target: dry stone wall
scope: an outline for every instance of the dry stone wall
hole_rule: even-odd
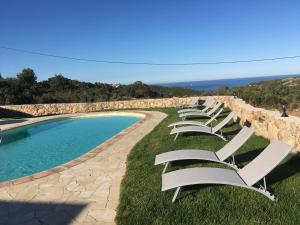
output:
[[[214,98],[219,101],[221,101],[234,112],[237,117],[240,118],[242,124],[247,120],[250,122],[254,130],[257,135],[261,135],[270,140],[277,139],[294,146],[293,150],[299,152],[300,152],[300,117],[291,116],[287,117],[281,117],[281,113],[278,111],[273,111],[254,107],[248,104],[241,99],[230,96],[215,96]]]
[[[184,104],[188,104],[191,100],[189,97],[185,98],[175,98],[159,99],[143,99],[139,100],[117,101],[106,102],[86,103],[70,103],[48,104],[38,104],[18,105],[14,105],[0,106],[0,109],[17,112],[19,112],[33,116],[41,116],[61,114],[80,113],[90,112],[94,112],[106,110],[133,109],[142,108],[160,108],[173,107]]]
[[[257,135],[261,135],[270,140],[275,139],[280,140],[294,146],[294,151],[300,152],[300,117],[291,116],[286,118],[281,117],[281,113],[277,111],[272,111],[254,107],[246,103],[242,100],[231,96],[214,96],[215,100],[224,102],[225,106],[229,107],[243,123],[247,120],[251,123],[254,130]],[[108,102],[86,103],[47,104],[18,105],[4,106],[0,106],[0,114],[2,109],[3,110],[23,113],[34,116],[42,116],[60,114],[92,112],[107,110],[132,109],[141,108],[158,108],[173,107],[184,104],[188,104],[191,100],[191,98],[180,98],[172,97],[174,98],[162,99],[150,99],[138,100],[120,101]],[[202,98],[204,101],[205,97]]]

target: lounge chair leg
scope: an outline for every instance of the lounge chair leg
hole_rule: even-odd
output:
[[[223,135],[223,130],[221,129],[220,134],[220,136],[224,141],[228,141],[227,140]]]
[[[235,166],[235,159],[233,154],[232,157],[232,162]]]
[[[266,183],[266,178],[265,177],[263,178],[264,184],[264,189],[267,190]]]
[[[172,199],[172,203],[174,203],[176,199],[181,187],[177,187],[177,188],[174,195]]]
[[[174,142],[176,140],[179,134],[180,133],[177,133],[174,139]]]
[[[275,201],[277,200],[274,195],[273,195],[267,190],[266,179],[264,176],[263,180],[264,184],[262,185],[259,184],[259,188],[251,187],[250,189],[254,190],[261,193],[262,194],[269,198],[270,200]]]
[[[164,174],[168,166],[169,162],[168,161],[165,165],[164,169],[163,170],[162,174]]]

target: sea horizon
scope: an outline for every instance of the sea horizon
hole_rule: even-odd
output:
[[[224,79],[204,80],[196,81],[176,82],[172,82],[160,83],[156,85],[167,87],[177,87],[190,89],[195,90],[199,90],[212,91],[216,90],[221,87],[228,87],[230,88],[235,87],[239,87],[248,85],[252,83],[260,82],[261,81],[265,81],[278,80],[286,78],[299,77],[300,75],[300,74],[294,74],[290,75],[282,75],[262,76],[252,77],[232,78]]]

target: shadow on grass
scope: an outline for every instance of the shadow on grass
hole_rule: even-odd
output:
[[[0,225],[18,225],[16,224],[24,225],[47,224],[63,225],[67,225],[72,223],[73,221],[87,205],[80,203],[58,203],[36,202],[32,202],[10,201],[0,201]]]
[[[177,201],[191,195],[192,197],[200,191],[204,189],[209,187],[213,187],[218,188],[220,186],[225,186],[221,184],[194,184],[196,185],[191,185],[182,187],[176,199],[176,201]]]
[[[194,117],[189,117],[185,119],[188,120],[193,120],[206,121],[210,119],[210,117],[206,116],[192,116]],[[222,121],[228,114],[229,113],[223,112],[215,119],[218,121]]]
[[[261,153],[264,149],[265,148],[260,148],[252,151],[240,154],[235,156],[236,163],[239,165],[244,162],[248,162],[251,161]],[[203,160],[189,159],[186,160],[180,160],[172,162],[170,166],[177,167],[182,167],[189,166],[194,164],[197,165],[200,163],[217,163],[215,162]],[[299,164],[299,159],[298,162]],[[229,166],[228,168],[230,168]],[[205,168],[205,165],[204,166]]]
[[[191,137],[203,135],[204,136],[212,136],[212,134],[201,132],[189,132],[185,133],[180,133],[180,136],[179,134],[178,138],[181,137]],[[226,139],[231,135],[236,135],[240,130],[240,128],[236,128],[236,129],[229,131],[225,131],[224,130],[223,135]],[[236,124],[232,123],[227,125],[222,129],[227,128],[234,127],[235,125]],[[173,137],[175,137],[174,134]]]
[[[32,115],[22,112],[14,110],[3,108],[0,107],[0,118],[25,118],[32,117]]]
[[[224,114],[224,112],[222,113],[216,118],[218,122],[219,121],[221,121],[229,114],[225,112]]]
[[[222,132],[224,133],[222,134],[226,136],[224,137],[227,137],[231,135],[235,135],[234,136],[241,130],[238,126],[236,129],[229,131]]]
[[[251,161],[261,153],[264,149],[265,148],[260,148],[258,149],[257,149],[240,154],[236,155],[235,154],[235,159],[238,164],[240,163],[247,162]]]
[[[184,167],[192,165],[199,166],[199,163],[209,163],[209,161],[199,160],[194,159],[190,159],[188,160],[180,160],[171,162],[168,168],[167,172],[171,171],[170,170],[181,169],[180,167]],[[205,166],[206,165],[202,166],[205,167]],[[170,169],[171,168],[173,169]]]
[[[0,121],[0,125],[12,124],[21,123],[27,121],[26,119],[10,119],[6,120]]]
[[[293,156],[293,157],[284,163],[278,166],[272,171],[268,177],[268,181],[266,181],[270,184],[273,184],[284,180],[300,172],[300,161],[299,157],[295,156]]]

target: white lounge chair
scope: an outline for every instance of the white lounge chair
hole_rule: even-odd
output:
[[[211,117],[213,114],[214,113],[221,107],[222,107],[223,103],[219,102],[216,104],[215,104],[213,108],[206,112],[203,112],[199,110],[190,112],[183,113],[179,114],[179,117],[183,119],[184,121],[186,118],[197,117]]]
[[[175,128],[173,127],[184,126],[192,125],[199,126],[207,126],[213,122],[220,114],[223,110],[223,108],[219,108],[221,109],[208,120],[205,122],[198,121],[192,120],[188,120],[176,122],[169,125],[168,126],[168,127],[172,127]]]
[[[256,191],[262,194],[272,200],[276,198],[267,190],[265,177],[287,156],[292,149],[290,145],[274,140],[253,160],[243,168],[237,171],[227,169],[215,168],[192,168],[182,169],[167,173],[162,175],[162,191],[164,191],[175,188],[176,190],[172,200],[174,202],[181,187],[190,185],[203,184],[224,184],[242,187]],[[263,185],[258,184],[263,179]]]
[[[232,111],[231,113],[226,116],[227,117],[215,126],[214,127],[198,126],[188,126],[176,127],[171,130],[170,135],[176,134],[174,140],[176,140],[179,134],[182,133],[205,133],[217,136],[221,138],[226,141],[226,138],[224,137],[221,129],[227,124],[228,124],[231,119],[233,118],[234,114]],[[216,132],[220,131],[222,132],[218,133]]]
[[[190,104],[185,105],[181,105],[178,107],[183,108],[195,108],[200,106],[202,106],[198,104],[199,98],[200,97],[192,97],[191,100]]]
[[[196,108],[196,110],[194,106],[194,108],[189,107],[191,108],[182,109],[178,111],[178,115],[179,114],[190,112],[195,112],[193,111],[199,112],[197,111],[201,112],[205,112],[215,104],[215,100],[211,97],[207,98],[207,100],[200,106],[198,107],[203,107],[203,109],[200,109]]]
[[[237,169],[237,167],[235,163],[234,154],[251,136],[253,134],[253,130],[251,128],[244,126],[234,138],[223,147],[219,151],[215,152],[204,150],[186,149],[180,150],[176,150],[156,155],[155,161],[155,165],[165,164],[163,172],[164,174],[169,163],[174,161],[185,160],[200,160],[211,161],[225,164]],[[230,158],[231,156],[231,160],[229,162],[225,162]]]

